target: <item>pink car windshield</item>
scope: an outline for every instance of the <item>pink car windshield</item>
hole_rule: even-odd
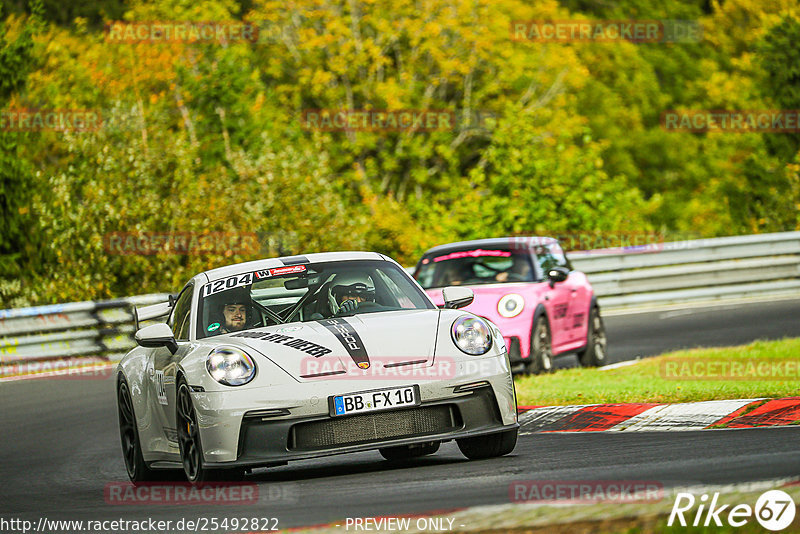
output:
[[[535,281],[535,276],[528,253],[494,248],[488,249],[476,248],[423,257],[415,276],[424,289],[454,285],[469,285]]]

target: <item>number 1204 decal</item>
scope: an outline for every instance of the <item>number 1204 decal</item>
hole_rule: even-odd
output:
[[[236,275],[228,278],[215,281],[204,286],[202,296],[205,297],[227,290],[242,286],[249,285],[253,282],[253,277],[252,273],[246,273],[241,275]]]

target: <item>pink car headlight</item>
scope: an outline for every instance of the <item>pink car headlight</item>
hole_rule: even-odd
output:
[[[524,298],[520,295],[511,293],[503,296],[499,301],[497,307],[498,313],[503,317],[508,318],[512,318],[520,314],[524,308]]]

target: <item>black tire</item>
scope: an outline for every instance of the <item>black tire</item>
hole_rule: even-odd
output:
[[[436,453],[440,447],[440,442],[436,441],[419,445],[410,445],[390,447],[381,448],[378,452],[387,460],[393,461],[406,460]]]
[[[458,439],[457,443],[460,450],[468,459],[484,459],[502,456],[511,453],[516,445],[518,433],[518,428],[487,435],[468,438]]]
[[[180,454],[184,473],[188,481],[193,484],[201,484],[205,482],[225,481],[229,482],[240,481],[244,475],[244,469],[209,469],[204,466],[203,453],[196,413],[192,402],[190,389],[185,379],[181,377],[178,382],[176,397],[176,421]]]
[[[585,367],[596,367],[605,365],[607,358],[607,338],[603,321],[598,308],[594,306],[590,313],[588,326],[586,347],[581,351],[577,353],[581,365]]]
[[[545,315],[541,314],[535,321],[532,330],[530,345],[530,351],[528,361],[526,365],[526,372],[533,374],[549,373],[553,371],[553,363],[552,340],[549,323]]]
[[[118,416],[123,457],[127,473],[132,483],[137,484],[151,481],[164,480],[169,473],[165,471],[154,470],[150,469],[143,459],[142,452],[131,394],[126,380],[122,375],[118,379],[117,392]]]

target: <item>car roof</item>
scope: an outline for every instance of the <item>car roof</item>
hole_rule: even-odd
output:
[[[208,276],[208,281],[213,281],[240,273],[249,270],[259,270],[284,266],[335,261],[364,260],[375,260],[392,261],[388,257],[375,252],[350,251],[346,252],[327,252],[302,255],[263,259],[240,263],[217,268],[205,272],[197,276]]]
[[[445,253],[460,250],[479,247],[513,247],[521,250],[528,249],[530,245],[538,241],[539,244],[546,240],[553,240],[553,242],[558,242],[555,238],[544,236],[515,236],[511,237],[505,237],[481,239],[457,242],[441,245],[429,249],[422,255]]]

